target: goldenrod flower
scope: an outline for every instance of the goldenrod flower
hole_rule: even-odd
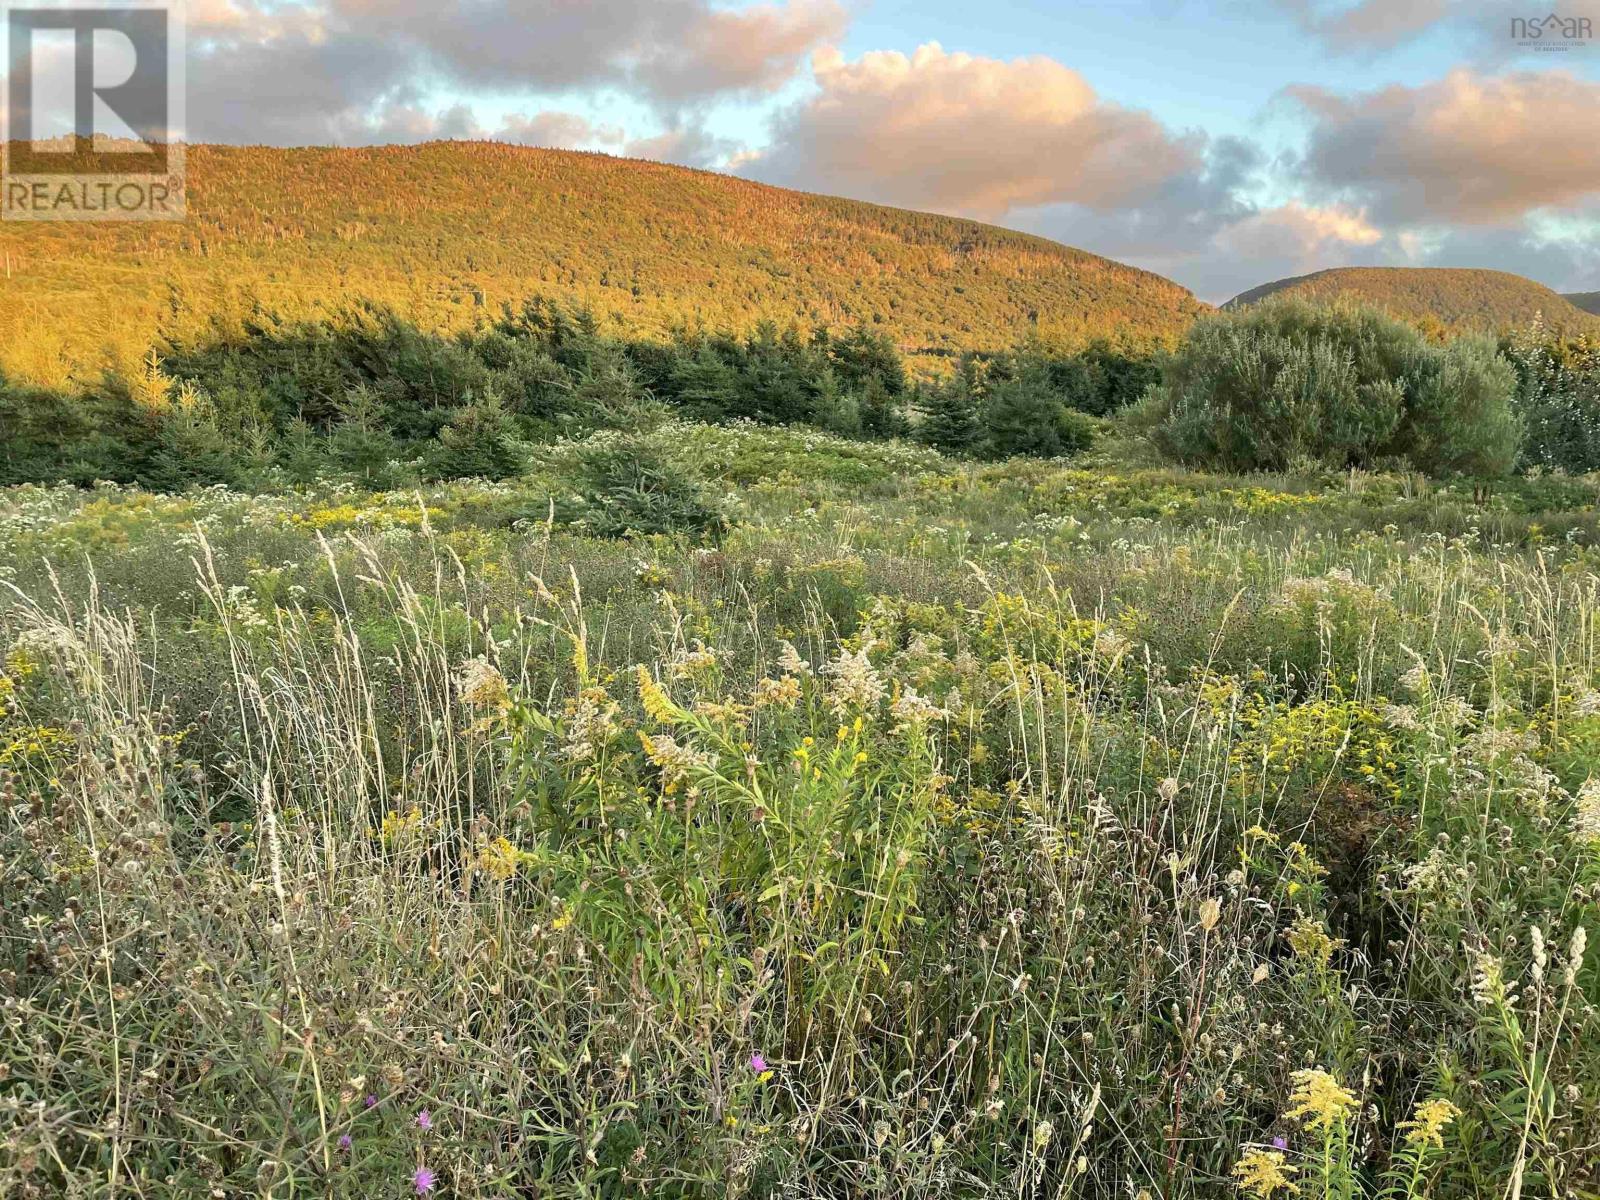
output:
[[[421,829],[422,821],[420,811],[415,805],[402,814],[398,809],[385,814],[381,827],[381,839],[385,845],[393,845]]]
[[[1286,937],[1297,957],[1311,961],[1324,968],[1328,965],[1335,950],[1343,944],[1342,940],[1333,938],[1326,930],[1322,924],[1302,915],[1287,930]]]
[[[1434,1098],[1418,1104],[1411,1119],[1401,1122],[1397,1128],[1405,1132],[1406,1140],[1414,1146],[1443,1149],[1443,1130],[1460,1114],[1460,1110],[1451,1102],[1442,1098]]]
[[[1333,1075],[1319,1069],[1303,1069],[1294,1072],[1291,1077],[1295,1086],[1290,1098],[1292,1106],[1286,1114],[1291,1118],[1303,1120],[1309,1129],[1327,1131],[1357,1108],[1357,1098],[1341,1085]]]
[[[1279,1191],[1292,1195],[1300,1190],[1290,1177],[1297,1169],[1286,1162],[1285,1154],[1279,1150],[1252,1148],[1244,1151],[1233,1169],[1240,1190],[1259,1200],[1267,1200]]]
[[[508,840],[504,836],[495,838],[479,850],[475,862],[476,867],[497,881],[505,881],[512,877],[527,856]]]
[[[671,724],[677,720],[680,711],[644,666],[640,665],[637,669],[638,690],[641,703],[646,713],[651,719],[664,724]]]

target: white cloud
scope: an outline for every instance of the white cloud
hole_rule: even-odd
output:
[[[1006,61],[947,51],[930,42],[911,55],[876,50],[851,61],[830,47],[812,57],[818,93],[783,113],[774,124],[772,149],[746,167],[746,172],[771,181],[909,206],[998,218],[1015,207],[1070,202],[1105,211],[1149,195],[1168,179],[1199,164],[1198,140],[1172,135],[1148,114],[1104,102],[1078,73],[1046,57]]]
[[[1600,136],[1595,136],[1596,117],[1600,112],[1600,84],[1559,71],[1486,76],[1461,67],[1439,80],[1416,87],[1394,86],[1346,97],[1319,88],[1303,87],[1290,90],[1312,120],[1304,166],[1316,184],[1368,204],[1381,222],[1407,224],[1502,224],[1518,222],[1537,209],[1574,207],[1600,194]]]
[[[683,114],[728,97],[769,94],[797,76],[813,48],[842,34],[848,19],[838,0],[786,0],[730,9],[709,0],[318,0],[305,4],[277,4],[262,0],[196,0],[191,23],[188,112],[192,135],[199,140],[286,143],[369,141],[443,119],[420,112],[423,96],[447,92],[469,104],[488,96],[547,101],[617,88],[677,128],[690,120]]]

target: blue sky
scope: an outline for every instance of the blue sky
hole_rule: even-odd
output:
[[[1333,51],[1297,21],[1293,7],[1264,0],[1203,3],[1184,0],[1121,0],[1111,3],[1048,3],[990,0],[978,5],[948,0],[878,0],[860,7],[845,44],[853,52],[892,47],[908,51],[925,40],[1002,59],[1045,54],[1081,72],[1104,96],[1124,105],[1147,108],[1174,128],[1198,127],[1214,134],[1261,135],[1284,89],[1308,82],[1339,90],[1367,91],[1393,84],[1423,84],[1464,63],[1491,63],[1496,69],[1567,70],[1591,81],[1600,80],[1600,39],[1587,52],[1522,52],[1509,35],[1509,17],[1487,4],[1479,21],[1439,22],[1415,39],[1396,46]],[[1327,4],[1327,13],[1354,6]]]
[[[1507,0],[1131,0],[1088,4],[935,0],[190,0],[190,135],[214,141],[348,144],[473,136],[662,159],[813,190],[968,216],[1030,230],[1169,275],[1211,301],[1278,276],[1345,264],[1487,266],[1522,272],[1562,290],[1600,290],[1600,38],[1600,0],[1570,0],[1539,33],[1542,47],[1570,32],[1558,51],[1518,46],[1511,21],[1550,13]]]

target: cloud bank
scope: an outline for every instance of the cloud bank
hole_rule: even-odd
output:
[[[932,208],[995,219],[1018,207],[1066,201],[1103,211],[1137,201],[1173,177],[1199,166],[1198,141],[1169,134],[1151,115],[1108,103],[1076,72],[1046,57],[1004,61],[947,51],[929,42],[909,56],[894,51],[870,52],[851,62],[832,47],[818,51],[811,60],[817,93],[777,117],[771,152],[752,161],[747,169],[761,178],[913,207]]]

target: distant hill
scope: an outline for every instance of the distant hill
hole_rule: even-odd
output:
[[[1600,331],[1600,320],[1553,290],[1524,277],[1494,270],[1439,268],[1337,268],[1268,283],[1237,295],[1222,307],[1234,309],[1280,293],[1323,298],[1349,296],[1377,305],[1402,318],[1426,323],[1430,319],[1451,330],[1479,329],[1491,332],[1528,323],[1541,314],[1546,324],[1573,331]]]
[[[255,307],[306,318],[359,299],[378,300],[427,328],[454,329],[536,292],[587,305],[609,329],[648,336],[682,323],[745,332],[762,320],[876,328],[913,355],[1008,347],[1033,334],[1068,349],[1102,336],[1139,344],[1171,342],[1207,306],[1164,277],[1043,239],[969,221],[774,188],[735,178],[651,162],[492,143],[446,143],[361,149],[194,146],[188,152],[189,219],[181,224],[0,224],[6,304],[0,306],[0,371],[44,383],[139,360],[159,331],[193,338],[243,328]]]
[[[1594,292],[1568,293],[1562,294],[1564,299],[1580,309],[1591,314],[1600,315],[1600,291]]]

